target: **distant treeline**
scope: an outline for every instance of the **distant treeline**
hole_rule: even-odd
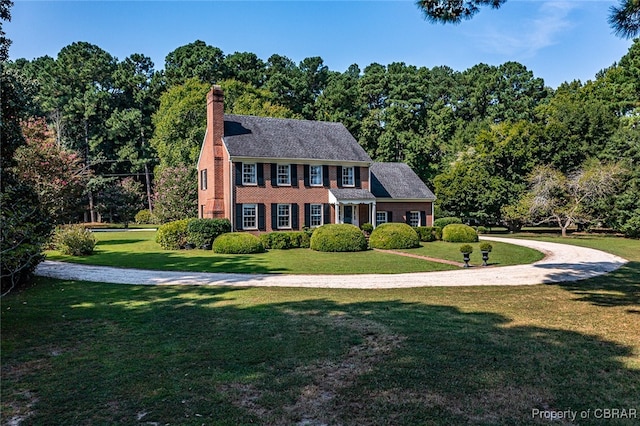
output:
[[[149,57],[136,53],[120,61],[99,47],[85,42],[74,43],[62,49],[56,58],[21,59],[4,64],[33,82],[33,102],[28,106],[30,116],[45,117],[59,145],[78,153],[92,168],[94,180],[133,175],[145,184],[144,171],[183,166],[194,167],[205,128],[205,94],[213,83],[224,85],[228,112],[342,122],[375,161],[406,161],[437,194],[437,215],[457,216],[486,224],[501,223],[504,206],[515,205],[527,189],[527,177],[538,165],[547,165],[569,176],[589,162],[623,162],[627,172],[616,194],[600,201],[603,213],[598,220],[615,227],[640,215],[640,40],[636,40],[622,59],[587,82],[567,82],[554,90],[516,61],[497,66],[481,64],[460,72],[445,66],[426,68],[400,63],[367,65],[363,70],[356,63],[343,72],[330,70],[320,57],[309,57],[298,63],[276,53],[265,61],[249,52],[228,54],[199,40],[168,53],[163,71],[156,71]]]

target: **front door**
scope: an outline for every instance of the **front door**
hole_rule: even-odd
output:
[[[352,224],[353,222],[353,217],[354,215],[353,210],[353,206],[349,205],[344,205],[346,206],[343,206],[344,211],[343,222],[348,224]]]

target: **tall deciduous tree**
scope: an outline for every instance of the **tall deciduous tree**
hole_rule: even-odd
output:
[[[210,88],[208,84],[201,82],[197,79],[193,78],[188,80],[182,85],[172,87],[160,96],[160,107],[153,117],[153,123],[155,127],[155,131],[150,142],[152,147],[157,151],[161,167],[185,165],[189,165],[195,169],[195,167],[206,130],[206,96]]]
[[[49,218],[56,224],[73,222],[77,220],[83,204],[83,194],[91,172],[85,165],[79,154],[65,149],[56,143],[54,135],[48,128],[44,119],[28,119],[22,125],[22,130],[27,143],[17,149],[14,156],[16,163],[15,172],[21,180],[31,185],[36,191],[41,207],[46,211]]]
[[[601,198],[613,195],[618,189],[620,183],[619,178],[625,171],[618,163],[604,164],[596,161],[588,164],[573,173],[566,175],[548,166],[538,166],[530,176],[530,191],[529,195],[531,199],[530,213],[532,217],[540,223],[550,222],[555,223],[561,228],[563,237],[567,235],[567,229],[577,223],[582,223],[597,219],[589,208],[589,203],[597,202]]]
[[[13,168],[15,162],[13,158],[16,150],[25,143],[21,130],[20,121],[27,118],[27,112],[32,101],[34,85],[15,69],[6,69],[3,62],[0,66],[0,85],[2,92],[0,99],[0,110],[2,121],[0,128],[0,223],[0,290],[4,296],[18,285],[28,280],[38,264],[44,257],[42,252],[52,228],[46,213],[41,209],[37,195],[33,188],[17,176]],[[3,15],[2,20],[8,19]]]
[[[104,217],[108,217],[110,222],[116,221],[124,224],[125,229],[134,218],[136,214],[143,206],[143,190],[142,185],[131,177],[128,177],[118,182],[113,182],[103,187],[97,196],[97,200],[96,210]]]

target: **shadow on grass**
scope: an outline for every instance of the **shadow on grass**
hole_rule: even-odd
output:
[[[143,253],[127,252],[116,252],[112,251],[104,252],[97,251],[94,255],[85,257],[49,257],[49,259],[59,260],[88,265],[109,266],[120,266],[130,268],[172,271],[207,272],[242,273],[254,274],[267,273],[286,273],[290,271],[285,268],[278,268],[270,266],[267,260],[257,255],[227,255],[217,254],[213,255],[211,251],[194,251],[171,252],[147,252]]]
[[[623,306],[636,307],[640,307],[640,262],[634,261],[626,264],[614,271],[591,279],[579,281],[555,283],[560,287],[572,292],[578,296],[578,300],[590,303],[596,306],[609,307]]]
[[[4,415],[23,414],[34,424],[86,424],[151,422],[181,424],[418,424],[547,424],[546,420],[532,418],[532,410],[582,410],[611,407],[639,408],[640,371],[627,367],[621,360],[635,356],[630,348],[592,336],[569,331],[511,324],[508,317],[492,313],[465,313],[454,307],[391,300],[374,302],[334,301],[325,298],[323,291],[309,290],[116,286],[42,279],[37,287],[3,300],[3,402]]]

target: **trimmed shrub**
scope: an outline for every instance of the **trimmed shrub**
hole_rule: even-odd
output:
[[[156,234],[156,241],[164,250],[177,250],[185,246],[187,242],[187,229],[190,219],[184,219],[167,223],[159,227]]]
[[[414,228],[417,233],[421,242],[430,242],[438,240],[437,235],[436,228],[434,227],[421,226]],[[441,230],[440,233],[441,236]]]
[[[365,237],[359,228],[354,225],[348,224],[328,224],[316,228],[311,237],[310,244],[310,248],[317,251],[328,252],[348,252],[363,251],[367,249],[367,242]]]
[[[153,223],[153,220],[151,212],[147,209],[143,209],[138,212],[135,216],[134,220],[136,224],[149,224]]]
[[[420,240],[416,231],[406,223],[386,223],[375,228],[370,237],[369,244],[372,248],[387,249],[405,249],[418,247]]]
[[[372,224],[367,222],[361,225],[360,228],[363,232],[370,234],[373,232],[374,228]]]
[[[433,225],[435,227],[443,228],[448,225],[451,224],[461,224],[462,222],[461,218],[455,217],[442,217],[444,218],[439,218],[434,220]]]
[[[442,229],[444,228],[435,226],[433,226],[436,238],[436,240],[440,240],[440,242],[443,238],[442,237]]]
[[[443,228],[442,233],[442,239],[448,242],[465,243],[478,242],[478,235],[474,229],[467,225],[461,224],[449,224]]]
[[[265,251],[264,245],[257,236],[247,233],[237,233],[226,233],[222,234],[215,239],[213,243],[213,250],[215,253],[226,254],[246,254],[261,253]]]
[[[468,244],[464,244],[459,249],[461,253],[465,254],[469,254],[473,253],[473,248],[472,246]]]
[[[291,248],[310,248],[310,240],[312,232],[306,231],[297,231],[295,232],[290,232],[290,238]]]
[[[479,226],[475,228],[478,234],[484,234],[488,232],[488,228],[483,226]]]
[[[266,249],[280,249],[303,248],[309,248],[310,244],[310,239],[311,231],[293,231],[291,232],[273,232],[266,234],[261,234],[259,238]]]
[[[270,242],[269,246],[273,249],[287,249],[291,248],[291,238],[289,232],[273,232],[269,234],[270,236]]]
[[[270,233],[259,234],[259,238],[265,249],[271,249],[271,238]]]
[[[81,225],[73,225],[69,226],[60,227],[55,231],[54,240],[54,247],[65,255],[78,256],[89,255],[93,253],[96,243],[96,239],[92,232]]]
[[[490,243],[485,241],[486,242],[482,242],[479,247],[481,251],[491,252],[493,247],[492,246]]]
[[[187,228],[187,241],[192,244],[197,248],[202,248],[206,245],[212,245],[213,241],[220,235],[231,231],[231,222],[227,219],[192,219],[188,221]]]

